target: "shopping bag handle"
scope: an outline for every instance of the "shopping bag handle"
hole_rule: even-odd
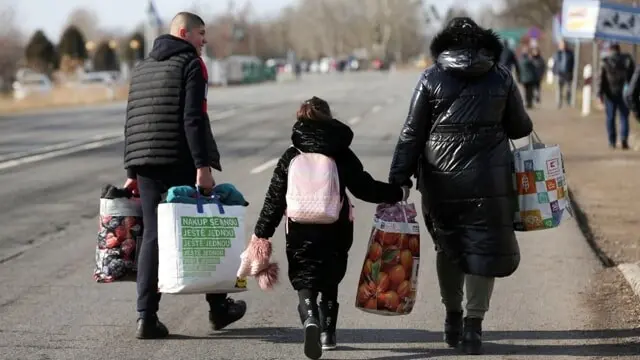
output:
[[[542,141],[539,136],[536,132],[532,130],[532,132],[527,136],[528,142],[528,150],[533,150],[534,146],[533,146],[535,143],[542,144]],[[509,139],[510,146],[512,151],[514,151],[517,149],[515,143],[512,139]]]
[[[406,208],[404,207],[408,206],[408,202],[406,201],[401,201],[398,203],[400,207],[403,214],[404,219],[405,223],[408,223],[408,217],[406,213]]]
[[[200,215],[204,213],[204,198],[205,196],[201,194],[201,189],[196,183],[196,203],[197,211]],[[220,201],[219,196],[215,195],[210,195],[212,196],[207,196],[212,199],[214,203],[218,205],[219,212],[220,214],[224,214],[225,213],[224,208],[221,202]]]

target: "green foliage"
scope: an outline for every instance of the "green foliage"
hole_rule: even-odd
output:
[[[132,64],[138,60],[142,60],[146,54],[145,47],[145,40],[143,34],[139,32],[135,32],[121,47],[123,51],[124,60]],[[138,46],[137,50],[131,47],[132,42],[137,42]]]
[[[70,58],[78,60],[86,60],[88,56],[85,43],[85,39],[83,35],[78,28],[72,25],[67,28],[63,33],[61,37],[60,42],[58,46],[58,51],[61,56],[67,56]]]
[[[42,30],[37,30],[31,37],[25,50],[25,56],[29,67],[39,72],[45,73],[49,73],[57,66],[58,60],[54,44],[46,37]]]
[[[119,61],[115,50],[110,47],[108,41],[102,41],[98,46],[93,57],[93,67],[95,71],[115,71],[119,70]]]

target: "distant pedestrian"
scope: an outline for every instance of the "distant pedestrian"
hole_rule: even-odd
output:
[[[574,66],[575,59],[574,58],[574,52],[568,48],[565,41],[561,40],[558,45],[558,49],[554,55],[553,72],[556,78],[556,99],[558,108],[562,107],[565,100],[567,105],[571,105],[571,100],[573,95],[571,85],[573,80]]]
[[[531,50],[527,47],[524,46],[518,63],[520,71],[520,82],[523,86],[525,91],[525,101],[527,109],[532,109],[536,87],[539,86],[539,75],[536,66],[535,60],[532,56]]]
[[[534,87],[534,100],[537,104],[541,102],[541,84],[545,74],[547,66],[545,60],[541,54],[540,50],[537,46],[531,48],[531,60],[533,64],[536,71],[536,81]]]
[[[509,43],[505,38],[502,42],[503,45],[503,49],[500,55],[499,63],[504,66],[508,69],[511,74],[515,68],[516,78],[519,78],[520,74],[519,72],[518,61],[517,57],[514,51],[510,48]]]
[[[597,96],[601,103],[604,103],[606,115],[606,126],[610,148],[617,148],[616,114],[620,115],[620,137],[622,149],[628,149],[629,123],[629,108],[624,98],[626,89],[632,77],[635,70],[635,62],[629,53],[621,53],[620,45],[614,42],[610,47],[610,55],[604,58],[602,63],[597,90]]]

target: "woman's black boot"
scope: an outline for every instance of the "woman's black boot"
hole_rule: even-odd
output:
[[[482,354],[482,323],[483,319],[477,318],[472,318],[466,317],[464,320],[464,331],[462,341],[462,349],[466,354],[471,355],[478,355]]]
[[[447,312],[444,325],[444,340],[448,345],[448,346],[453,348],[457,347],[461,339],[463,330],[463,311],[457,312]]]

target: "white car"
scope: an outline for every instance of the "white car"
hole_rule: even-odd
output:
[[[20,80],[15,81],[12,86],[14,99],[19,100],[26,98],[29,94],[45,94],[51,92],[53,88],[53,85],[51,81],[46,75],[34,73],[35,74],[31,74],[22,76]]]

